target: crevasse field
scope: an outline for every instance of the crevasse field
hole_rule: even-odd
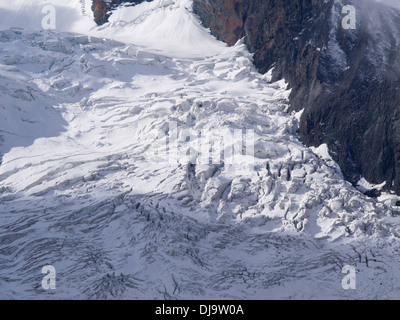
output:
[[[361,181],[358,190],[344,180],[339,168],[331,159],[324,145],[316,149],[304,146],[296,136],[299,114],[287,114],[289,92],[284,80],[271,84],[269,75],[260,75],[252,65],[252,56],[241,41],[231,48],[213,38],[192,12],[190,0],[157,0],[132,7],[121,7],[111,16],[108,24],[97,27],[91,15],[91,1],[0,1],[0,299],[349,299],[400,298],[399,216],[395,206],[398,197],[386,194],[377,199],[368,198],[358,191],[369,187],[366,181]],[[52,265],[56,268],[57,290],[44,290],[41,285],[44,265]],[[42,30],[43,8],[51,4],[56,10],[56,30]],[[355,290],[344,290],[342,267],[353,266],[357,273]],[[216,157],[210,160],[206,155],[211,149]]]

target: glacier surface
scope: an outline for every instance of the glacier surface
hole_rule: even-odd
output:
[[[95,27],[87,13],[83,14],[80,0],[61,5],[56,1],[0,1],[0,276],[0,299],[321,299],[400,298],[399,219],[395,196],[388,194],[379,199],[368,198],[344,180],[339,168],[332,160],[325,145],[309,149],[297,139],[299,114],[287,114],[289,92],[284,81],[271,83],[252,66],[252,58],[242,41],[230,48],[213,38],[191,11],[191,0],[161,0],[118,9],[103,27]],[[41,30],[42,7],[49,3],[56,5],[58,29]],[[200,157],[199,146],[204,140],[213,149],[237,154],[233,162],[227,157],[214,161]],[[57,271],[57,289],[45,291],[41,285],[44,265],[53,265]],[[357,290],[344,290],[342,269],[347,264],[357,269]],[[222,139],[236,133],[250,133],[254,150],[237,140]]]

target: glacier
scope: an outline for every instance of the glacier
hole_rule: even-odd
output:
[[[190,0],[158,0],[131,7],[120,7],[105,25],[97,28],[89,15],[90,1],[86,1],[85,15],[80,0],[61,5],[56,1],[0,1],[0,299],[378,299],[400,297],[399,249],[399,211],[396,195],[386,194],[379,199],[369,198],[344,180],[340,169],[330,157],[326,145],[308,149],[297,138],[299,113],[287,113],[289,91],[284,80],[272,83],[254,68],[251,55],[241,40],[231,48],[212,37],[192,12]],[[254,152],[252,156],[239,152],[239,165],[222,160],[217,163],[200,162],[197,148],[200,135],[210,138],[231,133],[235,130],[254,132]],[[57,29],[41,30],[42,7],[48,4],[56,6]],[[41,286],[44,265],[53,265],[57,272],[57,289],[45,291]],[[344,290],[342,268],[348,264],[357,269],[357,290]],[[169,140],[175,134],[181,155],[168,162],[165,155]],[[227,148],[242,148],[233,142]]]

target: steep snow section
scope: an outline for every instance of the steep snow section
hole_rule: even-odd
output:
[[[400,4],[399,1],[395,0],[374,0],[377,2],[383,3],[390,6],[397,8],[400,8]]]
[[[156,50],[175,57],[200,57],[208,55],[213,55],[226,46],[221,42],[216,42],[205,29],[201,28],[197,17],[189,13],[192,6],[191,1],[156,0],[151,2],[145,2],[137,6],[117,9],[111,16],[108,23],[100,28],[99,34],[105,37],[143,46],[148,50]]]
[[[74,32],[89,35],[96,37],[112,39],[144,47],[147,51],[156,52],[175,57],[194,57],[211,56],[224,49],[226,45],[221,42],[217,42],[205,29],[201,28],[198,18],[191,14],[191,1],[187,0],[174,1],[170,0],[157,0],[150,2],[145,2],[133,7],[122,7],[117,9],[110,18],[110,22],[98,28],[93,19],[93,15],[90,8],[91,0],[72,0],[62,4],[56,0],[24,0],[12,1],[0,0],[0,29],[15,27],[31,30],[43,30],[42,21],[46,25],[49,15],[54,13],[55,31]]]
[[[161,18],[160,25],[170,25],[168,11],[183,25],[193,29],[199,43],[210,43],[214,51],[199,51],[196,44],[190,53],[187,35],[176,36],[172,29],[161,35],[159,50],[156,42],[146,44],[151,52],[130,44],[81,35],[45,31],[35,32],[11,29],[0,31],[0,62],[1,126],[5,140],[0,175],[0,298],[147,298],[170,299],[197,298],[219,299],[224,298],[388,298],[399,297],[398,264],[398,218],[391,207],[364,196],[345,181],[324,147],[313,151],[303,146],[296,137],[299,114],[286,115],[288,91],[284,82],[270,83],[253,68],[250,54],[241,42],[227,49],[202,30],[187,8],[188,1],[157,1],[153,6],[146,4],[137,9],[147,13],[142,19],[133,18],[142,14],[127,7],[117,14],[131,18],[139,31],[140,21],[151,26],[152,14]],[[341,287],[342,267],[347,264],[357,267],[361,290],[344,292]],[[57,269],[57,290],[43,291],[41,268],[49,263]],[[184,57],[179,45],[174,58],[167,40],[183,45]],[[116,27],[118,23],[113,21],[108,28]],[[149,35],[156,39],[157,32]]]

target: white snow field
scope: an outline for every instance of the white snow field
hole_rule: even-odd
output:
[[[306,148],[297,138],[298,114],[286,114],[289,93],[284,82],[270,83],[252,67],[252,58],[242,42],[230,48],[214,39],[191,12],[191,0],[157,1],[118,9],[107,24],[96,28],[82,12],[80,1],[11,1],[0,0],[0,217],[0,299],[351,299],[400,298],[399,218],[394,195],[386,195],[379,200],[368,198],[344,180],[338,167],[330,158],[325,145],[315,149]],[[60,30],[41,30],[41,7],[49,3],[55,4]],[[342,269],[346,264],[357,268],[357,290],[344,290]],[[41,269],[47,264],[56,268],[56,290],[43,290]],[[221,152],[224,156],[210,160],[207,156],[208,147]]]

